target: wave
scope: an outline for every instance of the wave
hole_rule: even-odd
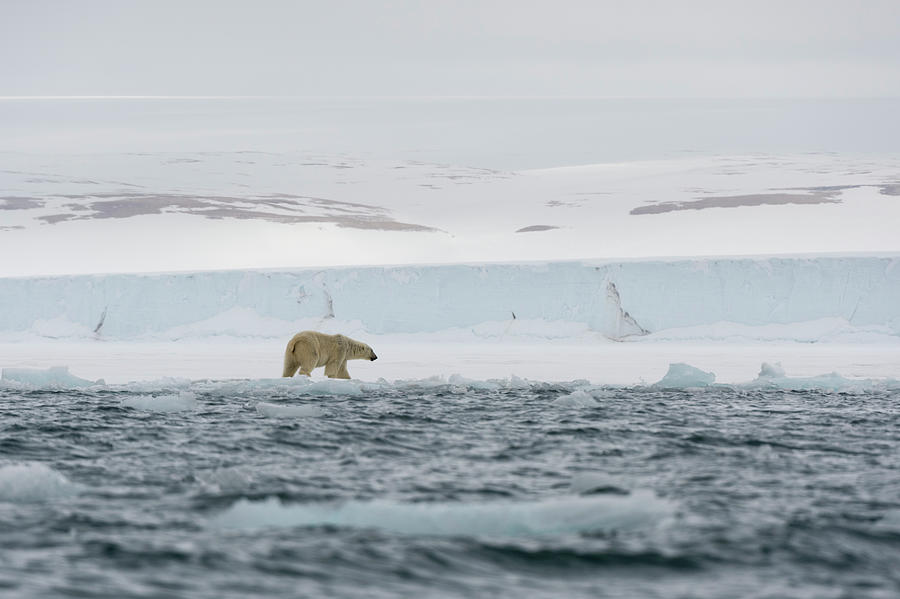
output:
[[[674,513],[674,505],[649,491],[639,490],[625,496],[610,496],[568,497],[525,502],[459,503],[444,502],[426,503],[406,503],[386,500],[354,501],[338,504],[286,504],[275,498],[259,501],[240,500],[211,519],[212,526],[233,529],[252,529],[278,527],[334,526],[356,528],[375,528],[408,535],[517,537],[539,537],[572,534],[609,532],[638,529],[656,525]]]

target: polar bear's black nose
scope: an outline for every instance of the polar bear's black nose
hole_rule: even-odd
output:
[[[375,361],[377,358],[377,354],[376,356],[373,352],[370,360],[373,361]]]

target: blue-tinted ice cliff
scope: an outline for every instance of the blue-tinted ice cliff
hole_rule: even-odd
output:
[[[875,332],[885,337],[900,336],[900,257],[820,257],[814,258],[722,259],[665,261],[409,266],[257,271],[230,271],[160,274],[130,274],[0,279],[0,335],[31,334],[48,337],[100,336],[116,339],[222,334],[284,335],[285,323],[312,327],[328,321],[348,323],[369,334],[424,333],[475,327],[483,323],[542,322],[550,329],[575,325],[613,339],[695,330],[712,337],[717,329],[754,331],[777,325],[825,321],[842,323],[853,330]],[[240,320],[250,323],[241,330]]]

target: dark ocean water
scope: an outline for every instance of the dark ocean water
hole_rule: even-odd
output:
[[[894,598],[900,593],[900,391],[874,389],[840,392],[722,387],[703,390],[587,387],[580,383],[548,384],[513,380],[491,383],[424,381],[404,383],[299,385],[292,381],[166,382],[80,389],[0,388],[0,597],[725,597]]]

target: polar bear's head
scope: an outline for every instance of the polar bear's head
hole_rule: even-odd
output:
[[[370,346],[364,343],[351,340],[350,348],[349,349],[353,359],[366,359],[372,361],[376,360],[377,356]]]
[[[363,359],[367,359],[373,361],[377,359],[377,356],[370,346],[365,344],[361,344],[365,347],[362,357]]]

